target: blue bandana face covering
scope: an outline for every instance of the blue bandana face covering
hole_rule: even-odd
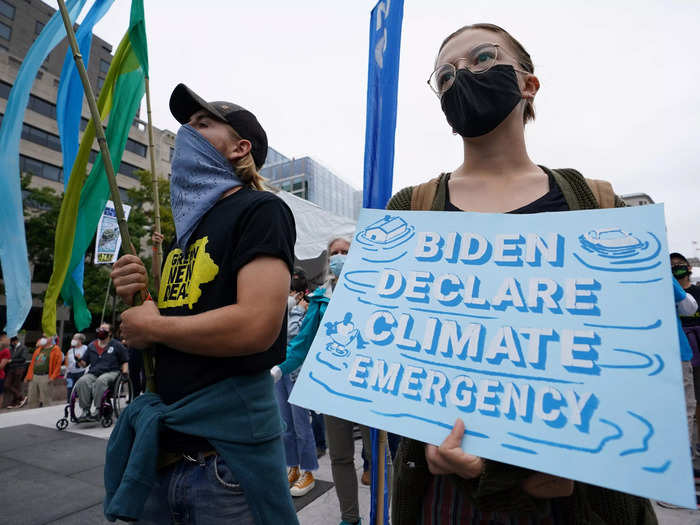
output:
[[[183,125],[176,134],[174,155],[171,166],[170,191],[171,205],[176,232],[178,247],[184,251],[190,236],[205,213],[219,200],[223,193],[243,184],[236,174],[232,165],[212,144],[191,126]]]

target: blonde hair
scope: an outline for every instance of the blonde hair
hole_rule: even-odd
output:
[[[236,173],[243,183],[257,190],[264,190],[264,185],[263,184],[265,180],[259,173],[257,169],[251,152],[250,152],[233,164]],[[243,140],[241,136],[232,128],[234,137],[238,140]]]

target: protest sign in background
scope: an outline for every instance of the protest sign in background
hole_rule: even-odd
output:
[[[94,260],[95,264],[111,264],[115,262],[118,256],[122,241],[117,222],[115,209],[113,202],[109,200],[106,205],[97,227],[95,254]],[[128,220],[131,207],[129,205],[123,204],[125,220]]]
[[[462,448],[473,454],[635,494],[693,507],[695,500],[681,372],[679,346],[662,204],[635,208],[524,215],[362,210],[347,263],[289,401],[294,404],[434,444],[441,444],[458,417],[465,421],[467,430]]]

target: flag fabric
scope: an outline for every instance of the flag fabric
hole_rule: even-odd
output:
[[[367,99],[366,128],[364,165],[363,208],[384,208],[391,196],[393,176],[394,154],[400,47],[403,12],[403,0],[380,0],[371,12]]]
[[[67,51],[61,73],[57,95],[56,110],[56,118],[60,139],[63,157],[64,189],[67,187],[73,164],[79,148],[79,132],[82,113],[83,87],[70,46]],[[76,32],[76,38],[83,61],[87,64],[90,58],[92,38],[92,31],[95,24],[99,22],[113,4],[114,0],[95,0]]]
[[[2,268],[7,306],[7,322],[4,330],[11,336],[15,336],[24,322],[32,305],[31,282],[25,232],[19,168],[19,149],[23,120],[32,85],[40,67],[48,54],[66,35],[65,28],[60,13],[56,12],[47,23],[27,53],[20,67],[8,99],[5,112],[0,129],[0,194],[3,200],[3,211],[0,215],[0,262]],[[68,0],[67,7],[71,21],[75,21],[86,0]]]
[[[372,10],[370,20],[369,58],[368,73],[366,126],[363,191],[363,207],[383,209],[390,198],[392,191],[399,66],[401,33],[403,13],[403,0],[380,0]],[[370,429],[372,454],[372,469],[370,525],[377,525],[376,493],[378,478],[378,461],[383,461],[385,465],[384,494],[384,517],[382,525],[387,525],[389,520],[388,473],[387,455],[383,458],[379,458],[379,435],[377,429]]]
[[[66,279],[84,259],[109,196],[109,186],[101,153],[97,157],[88,177],[86,169],[95,135],[94,121],[91,120],[84,133],[63,200],[56,229],[53,272],[46,292],[42,322],[43,330],[54,333],[56,324],[56,303],[60,292],[65,303],[73,308],[74,322],[79,331],[90,325],[91,316],[81,290],[72,279]],[[132,122],[145,92],[145,77],[148,65],[141,62],[147,55],[143,0],[132,0],[130,27],[120,43],[113,59],[98,100],[98,107],[103,120],[109,115],[106,137],[115,174],[120,164]]]
[[[79,146],[79,135],[82,112],[82,103],[84,90],[70,46],[66,53],[58,87],[56,109],[56,120],[60,138],[63,160],[64,190],[67,186],[72,168]],[[76,32],[76,40],[82,57],[85,63],[89,63],[92,39],[92,31],[95,25],[106,13],[115,0],[95,0]],[[70,277],[82,291],[84,264],[79,264]]]

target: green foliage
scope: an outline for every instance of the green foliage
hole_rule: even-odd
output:
[[[54,247],[54,238],[56,226],[61,204],[61,197],[51,188],[45,187],[39,188],[31,186],[31,175],[24,175],[21,180],[21,184],[24,195],[25,203],[24,210],[26,235],[29,259],[34,266],[33,281],[38,282],[48,282],[52,271]]]
[[[152,193],[153,183],[150,171],[140,170],[136,172],[140,178],[140,186],[132,189],[128,190],[129,203],[132,207],[128,222],[129,231],[133,243],[137,250],[142,252],[141,248],[146,246],[153,247],[151,236],[155,222],[155,211],[152,204]],[[167,248],[167,243],[175,237],[175,230],[170,203],[169,179],[158,178],[158,185],[160,208],[161,232],[164,236],[165,240],[163,244],[164,249]],[[148,271],[150,287],[153,291],[151,266],[152,260],[151,249],[148,256],[140,255]]]
[[[24,175],[22,179],[22,188],[24,195],[24,205],[25,225],[29,258],[34,266],[33,282],[48,282],[53,269],[54,239],[62,198],[54,189],[45,187],[41,188],[31,186],[32,175]],[[129,203],[132,207],[129,219],[127,223],[132,240],[150,274],[152,257],[151,252],[147,247],[152,245],[151,233],[154,222],[151,192],[152,182],[150,171],[138,171],[142,186],[128,191]],[[93,265],[94,253],[94,238],[85,255],[84,294],[88,307],[93,315],[93,324],[98,322],[104,303],[111,267],[107,265]],[[167,242],[174,237],[175,232],[170,205],[169,180],[159,179],[159,198],[161,205],[161,228]],[[105,318],[110,319],[112,315],[112,300],[110,296],[106,306]],[[117,311],[124,310],[124,305],[117,301]],[[123,254],[129,247],[122,247]]]
[[[152,193],[153,183],[150,171],[140,170],[136,172],[140,178],[140,186],[128,190],[129,203],[132,207],[128,222],[129,230],[134,246],[138,247],[144,245],[153,246],[150,237],[155,221],[154,209],[152,203]],[[170,204],[170,197],[169,180],[160,178],[158,182],[161,222],[161,231],[167,241],[175,237],[175,229]]]

